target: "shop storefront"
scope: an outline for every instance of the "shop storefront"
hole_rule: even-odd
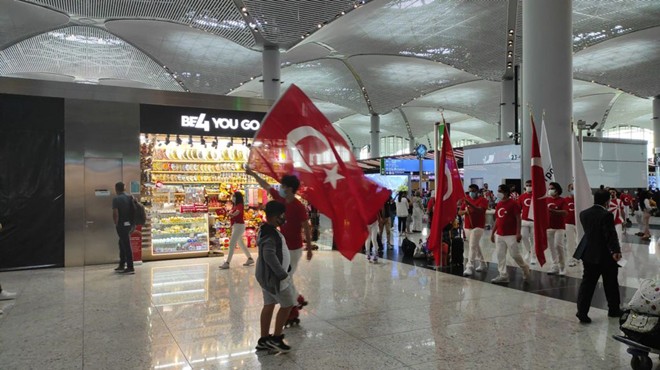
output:
[[[142,231],[142,243],[143,261],[152,260],[203,256],[217,254],[228,248],[231,234],[228,212],[233,194],[238,190],[244,195],[246,232],[244,241],[248,247],[256,248],[256,229],[264,216],[260,207],[268,201],[268,194],[244,171],[253,137],[258,130],[264,117],[264,113],[148,105],[140,105],[140,199],[147,207],[148,221]]]

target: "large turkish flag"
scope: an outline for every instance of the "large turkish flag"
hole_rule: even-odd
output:
[[[428,248],[434,251],[436,267],[440,265],[440,260],[443,229],[449,224],[454,221],[457,215],[457,205],[458,201],[465,198],[465,194],[448,133],[446,124],[444,130],[441,156],[438,168],[444,172],[436,174],[436,200],[433,219],[428,240]]]
[[[357,163],[350,147],[328,120],[316,107],[310,99],[296,85],[291,85],[270,110],[254,140],[250,153],[249,164],[255,170],[280,181],[283,176],[289,174],[297,175],[301,183],[299,194],[321,212],[332,220],[334,239],[339,251],[348,259],[352,259],[361,249],[368,235],[368,225],[376,220],[378,213],[391,193],[365,177]]]
[[[532,200],[532,208],[534,224],[534,245],[537,259],[542,267],[545,263],[545,251],[547,247],[548,211],[546,203],[546,197],[545,174],[539,146],[538,139],[533,117],[531,119],[532,133],[531,160]]]

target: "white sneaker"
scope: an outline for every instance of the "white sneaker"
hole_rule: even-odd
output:
[[[16,293],[8,292],[4,290],[1,292],[0,293],[0,301],[5,300],[11,300],[15,299],[16,295]]]
[[[524,266],[523,268],[522,266],[523,274],[523,280],[529,280],[529,279],[531,276],[531,270],[529,266]]]
[[[531,265],[535,265],[537,264],[537,260],[535,256],[531,256],[533,257],[530,257],[530,263]]]
[[[509,279],[508,276],[504,276],[500,275],[495,278],[491,280],[491,283],[498,284],[507,284],[509,283]]]
[[[559,266],[555,265],[546,273],[549,275],[555,275],[559,273],[560,271],[560,270]]]
[[[374,264],[378,264],[378,257],[375,257],[370,261]]]
[[[571,260],[569,262],[568,266],[571,267],[575,267],[577,264],[577,260],[573,258],[571,258]]]
[[[242,265],[245,266],[250,266],[254,264],[255,262],[251,257]]]
[[[482,272],[488,270],[488,266],[487,262],[483,261],[481,261],[480,260],[479,265],[476,269],[477,272]]]
[[[463,275],[464,276],[469,276],[473,275],[473,269],[472,267],[468,267],[464,270]]]
[[[558,274],[561,276],[565,276],[566,274],[566,269],[562,267],[562,269],[561,267]]]
[[[218,267],[221,269],[229,269],[230,267],[229,263],[228,262],[224,262],[224,264]]]

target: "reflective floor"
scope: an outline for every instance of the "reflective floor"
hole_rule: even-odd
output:
[[[285,330],[287,340],[294,349],[290,354],[277,355],[253,351],[259,336],[259,315],[262,303],[260,290],[253,276],[254,267],[241,267],[244,257],[237,255],[231,270],[218,270],[222,258],[196,259],[147,263],[136,268],[136,276],[118,276],[111,271],[114,266],[39,270],[0,273],[0,281],[6,290],[19,293],[16,300],[0,302],[5,312],[0,318],[0,369],[250,369],[254,368],[317,369],[628,369],[630,360],[625,346],[611,339],[611,335],[619,333],[617,320],[607,318],[605,309],[591,308],[591,325],[579,325],[575,317],[575,304],[568,299],[558,299],[440,272],[402,262],[383,260],[375,266],[359,255],[351,263],[335,252],[319,251],[311,262],[303,261],[295,279],[298,289],[311,303],[301,311],[301,326]],[[621,270],[621,282],[635,288],[638,278],[660,273],[657,244],[638,244],[631,238],[623,257],[631,263]],[[581,274],[577,268],[570,273],[577,279]],[[492,256],[491,246],[486,243],[486,254]],[[656,355],[653,366],[660,368]]]

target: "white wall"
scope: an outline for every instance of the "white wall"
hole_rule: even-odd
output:
[[[602,185],[619,188],[627,188],[648,187],[646,149],[646,141],[618,139],[596,138],[585,138],[583,145],[583,161],[588,179],[591,187],[596,188]],[[482,178],[484,183],[488,183],[490,189],[495,190],[497,185],[504,183],[504,179],[511,178],[520,178],[520,147],[507,142],[495,143],[464,147],[464,185],[466,189],[473,179]]]
[[[488,144],[488,146],[480,145],[464,147],[464,186],[465,190],[473,182],[481,187],[483,183],[488,183],[491,190],[497,189],[497,185],[503,184],[505,179],[520,179],[520,147],[509,142],[496,143]],[[483,179],[481,181],[474,179]]]
[[[616,142],[594,142],[585,140],[583,144],[583,161],[588,179],[592,188],[598,187],[602,185],[620,188],[635,188],[639,187],[646,188],[648,184],[647,174],[648,168],[646,155],[647,149],[647,143],[644,141],[628,141],[627,143],[620,140],[612,140]]]

